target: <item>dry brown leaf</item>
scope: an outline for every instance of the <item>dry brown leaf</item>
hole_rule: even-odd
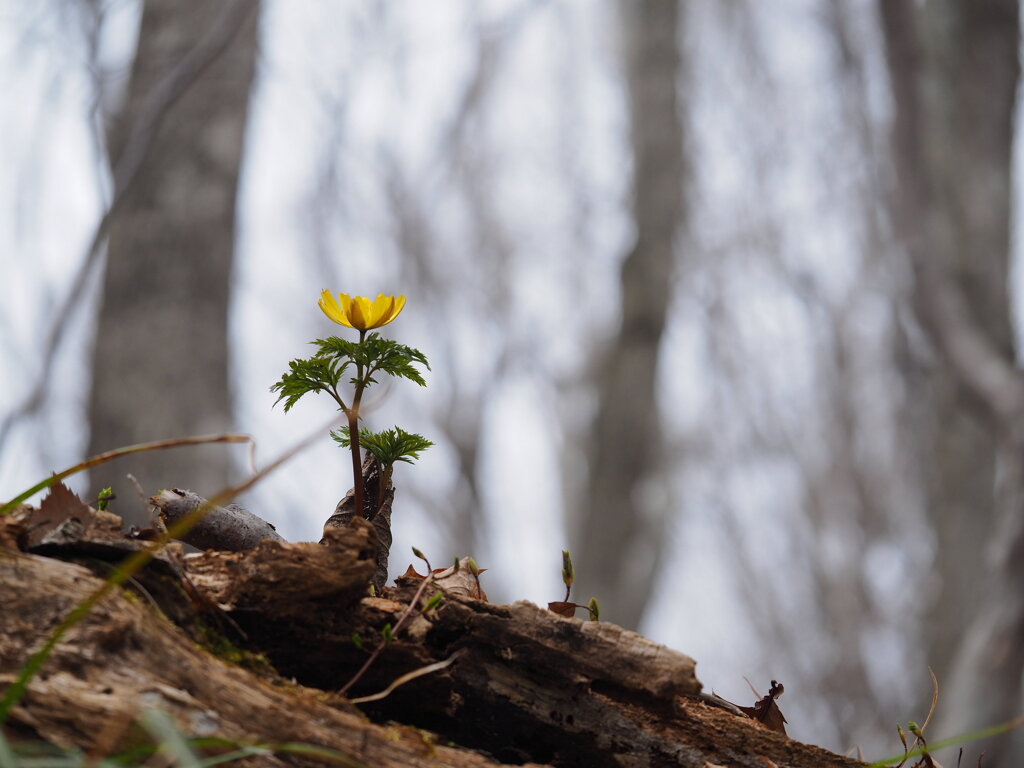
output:
[[[769,693],[751,707],[737,706],[742,711],[750,717],[772,730],[786,735],[785,725],[787,721],[775,701],[784,691],[784,686],[772,679]]]
[[[479,585],[478,579],[473,577],[466,566],[467,558],[463,558],[460,562],[460,568],[457,572],[452,567],[440,569],[434,569],[430,572],[435,578],[435,583],[443,592],[465,596],[484,601],[488,600],[486,594]],[[418,585],[426,576],[418,573],[410,563],[405,573],[395,579],[396,585],[400,587]],[[488,569],[478,569],[478,575],[484,573]]]
[[[410,564],[405,572],[395,580],[396,584],[403,585],[403,582],[410,583],[418,583],[427,577],[418,573],[412,564]]]
[[[80,498],[60,481],[51,486],[48,494],[42,501],[38,510],[34,512],[27,522],[29,547],[40,543],[44,536],[69,518],[75,518],[87,526],[91,519],[91,510]]]
[[[548,603],[548,609],[560,616],[568,618],[574,618],[577,606],[575,603],[569,602],[557,601]]]

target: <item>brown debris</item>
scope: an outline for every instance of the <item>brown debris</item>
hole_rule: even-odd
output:
[[[144,583],[151,568],[161,575],[154,583],[179,583],[179,589],[151,590],[151,600],[129,600],[119,591],[103,602],[59,644],[8,723],[9,732],[66,746],[123,748],[135,710],[158,703],[187,735],[313,744],[341,751],[361,766],[497,766],[499,762],[538,765],[730,767],[843,768],[862,764],[795,741],[695,699],[702,689],[691,658],[612,624],[563,617],[526,602],[497,606],[448,589],[441,604],[427,613],[418,612],[393,637],[350,695],[376,694],[404,675],[409,681],[381,699],[356,708],[336,695],[406,608],[419,579],[369,598],[366,588],[375,571],[379,541],[373,523],[354,518],[349,525],[328,532],[329,546],[263,540],[251,551],[169,555],[136,575]],[[84,565],[61,561],[99,543],[86,537],[47,550],[50,558],[12,551],[0,559],[0,574],[9,598],[0,610],[0,685],[7,685],[60,617],[101,584]],[[259,759],[254,765],[313,765],[311,758],[277,752]],[[17,543],[19,520],[4,520],[3,541]],[[409,674],[435,664],[430,674]],[[126,540],[129,548],[152,545]],[[444,669],[437,664],[459,655]],[[253,653],[266,661],[251,664]]]

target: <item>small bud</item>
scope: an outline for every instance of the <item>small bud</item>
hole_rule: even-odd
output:
[[[424,606],[423,611],[426,612],[431,610],[439,606],[442,600],[443,596],[442,592],[438,592],[433,595],[429,599]]]
[[[353,644],[357,649],[362,650],[363,644],[360,636],[357,632],[353,632],[351,637]]]
[[[455,573],[459,572],[461,565],[459,557],[455,555],[453,563],[453,569]]]
[[[107,510],[110,500],[116,498],[110,486],[100,491],[97,502],[97,509],[101,511]]]
[[[413,555],[420,559],[426,561],[426,558],[422,552],[417,548],[413,545],[412,549]]]
[[[598,621],[600,616],[600,611],[598,602],[596,598],[592,597],[589,602],[588,609],[590,616],[590,621]]]
[[[568,589],[572,586],[574,579],[574,570],[569,551],[563,549],[562,554],[562,578],[563,582]]]
[[[920,735],[920,729],[917,723],[913,721],[909,721],[907,727],[910,732],[916,736]]]
[[[392,628],[390,623],[386,623],[380,632],[385,642],[388,643],[392,642],[393,638]]]
[[[478,576],[479,572],[478,566],[474,558],[470,557],[467,560],[467,568],[472,575]]]

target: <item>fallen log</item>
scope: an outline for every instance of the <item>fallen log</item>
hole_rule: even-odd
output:
[[[185,735],[269,745],[265,754],[247,759],[254,765],[313,765],[321,758],[284,749],[281,744],[303,744],[336,751],[349,766],[492,766],[497,764],[619,766],[844,768],[864,764],[789,739],[751,720],[702,703],[693,659],[614,625],[562,617],[526,602],[498,606],[469,596],[464,586],[445,591],[443,580],[426,584],[410,621],[390,641],[350,695],[356,697],[386,689],[395,680],[424,668],[434,669],[359,709],[338,693],[405,610],[422,580],[404,579],[378,597],[366,596],[379,544],[373,524],[357,518],[347,526],[326,532],[330,545],[264,540],[246,552],[164,553],[130,583],[99,605],[60,642],[4,728],[5,735],[110,754],[148,739],[135,722],[140,709],[159,705]],[[30,512],[0,521],[0,571],[5,597],[0,603],[0,685],[10,685],[30,654],[69,610],[93,591],[124,551],[110,528],[71,526],[57,542],[29,544],[25,531],[33,519]],[[128,549],[153,545],[126,539]],[[435,591],[442,591],[439,605],[428,602]]]

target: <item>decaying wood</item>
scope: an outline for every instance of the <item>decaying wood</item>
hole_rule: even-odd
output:
[[[252,550],[263,540],[284,541],[272,524],[238,504],[233,503],[223,506],[212,506],[197,524],[180,535],[180,540],[200,549],[239,552]],[[376,569],[370,581],[379,592],[387,581],[390,548],[392,543],[391,519],[394,490],[389,473],[381,473],[376,458],[368,455],[363,465],[364,507],[362,518],[370,521],[377,534]],[[209,502],[194,492],[174,488],[150,497],[150,501],[159,513],[160,522],[166,526],[172,525],[186,515]],[[334,512],[325,523],[321,544],[329,544],[328,532],[333,529],[348,526],[354,517],[354,493],[351,489],[338,504]]]
[[[378,591],[382,589],[387,581],[390,548],[392,543],[391,520],[393,499],[395,494],[391,479],[390,473],[381,473],[379,462],[371,455],[367,455],[362,467],[364,500],[363,504],[364,508],[361,517],[370,521],[376,532],[379,544],[376,559],[377,567],[371,582]],[[337,505],[334,514],[325,522],[324,529],[325,536],[330,529],[347,526],[355,515],[354,489],[349,491]]]
[[[142,737],[133,719],[146,707],[159,707],[171,715],[180,730],[191,736],[215,736],[246,742],[305,743],[336,750],[347,757],[349,766],[422,767],[445,765],[474,768],[497,765],[493,761],[475,753],[434,743],[428,734],[397,724],[377,725],[368,721],[355,707],[323,702],[319,692],[291,685],[279,679],[265,679],[240,666],[226,663],[190,642],[175,626],[161,619],[148,605],[118,595],[102,603],[60,644],[15,711],[4,733],[14,740],[41,738],[64,747],[92,748],[100,737],[114,732],[109,748],[122,749],[139,743]],[[48,558],[7,552],[0,560],[0,577],[5,587],[0,634],[0,683],[9,685],[29,653],[64,614],[101,584],[82,566]],[[248,760],[249,765],[323,765],[320,760],[279,753]]]
[[[337,694],[407,606],[419,584],[409,578],[377,597],[366,596],[379,545],[375,526],[359,518],[326,533],[330,545],[264,540],[248,552],[167,553],[138,575],[140,601],[121,590],[100,605],[60,643],[7,725],[7,735],[90,749],[106,734],[108,752],[145,738],[132,720],[141,706],[162,706],[186,735],[314,744],[341,751],[359,766],[491,766],[500,763],[564,766],[632,766],[837,768],[863,764],[788,739],[748,719],[701,703],[693,659],[612,624],[565,618],[531,604],[493,605],[430,582],[421,600],[441,589],[441,605],[416,612],[349,694],[358,697],[382,690],[405,673],[457,656],[448,667],[416,679],[359,710]],[[99,585],[109,566],[97,562],[118,552],[111,532],[101,541],[81,535],[27,553],[24,532],[32,512],[0,521],[0,572],[6,597],[0,604],[0,682],[7,685],[63,615]],[[254,765],[313,765],[313,757],[278,753],[248,760]],[[153,546],[143,541],[125,540],[127,548]]]
[[[262,540],[283,540],[272,524],[253,514],[240,505],[233,503],[222,507],[213,505],[197,524],[181,535],[180,539],[200,549],[213,549],[233,551],[243,551],[252,549]],[[150,497],[150,502],[159,510],[161,519],[167,527],[191,512],[208,503],[206,499],[189,490],[171,489]]]

